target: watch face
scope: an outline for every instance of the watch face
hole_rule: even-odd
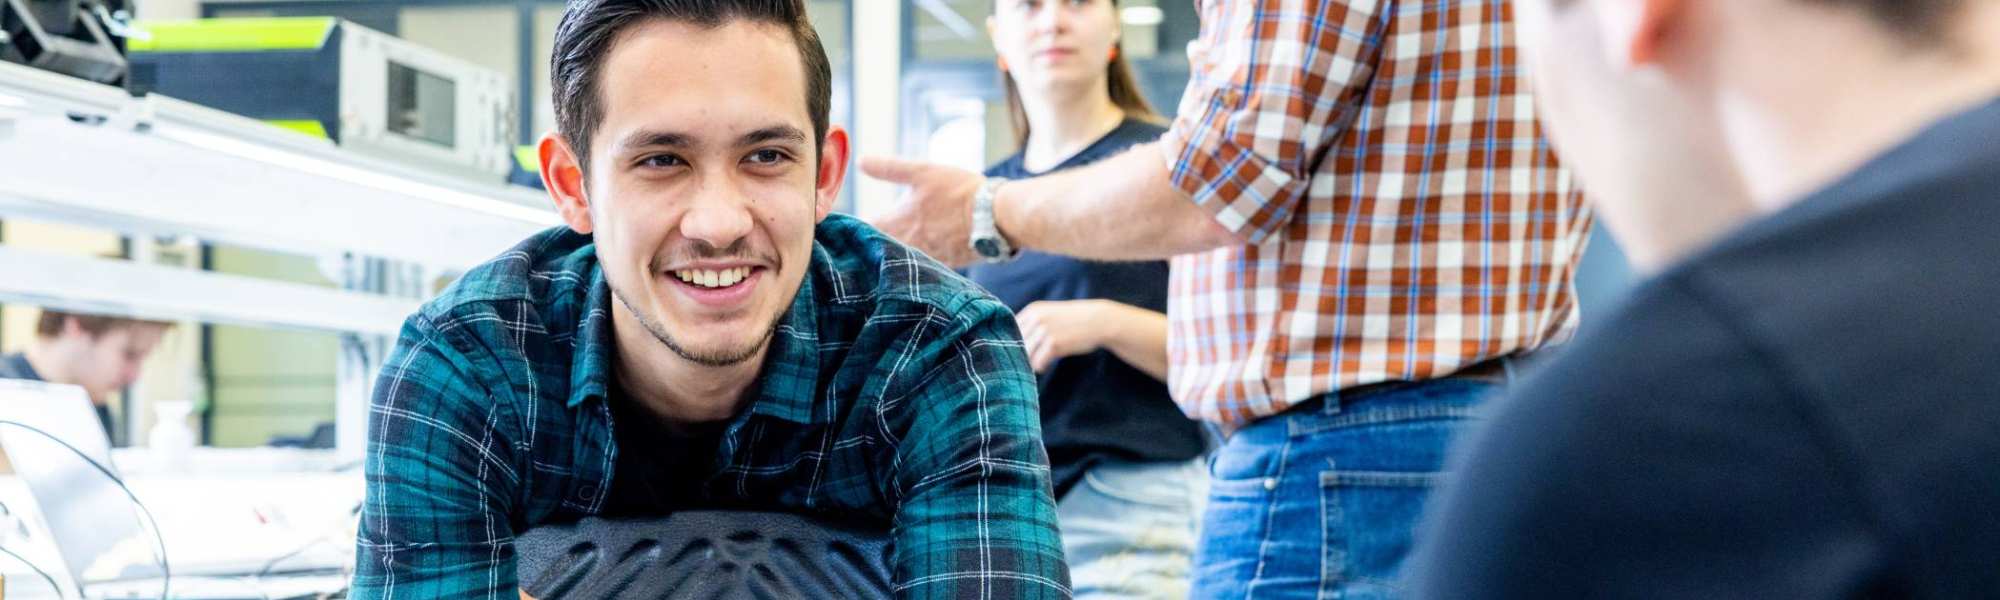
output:
[[[998,240],[987,238],[973,240],[972,246],[976,253],[989,258],[1001,256]]]

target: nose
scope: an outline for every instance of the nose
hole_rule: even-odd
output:
[[[1043,4],[1042,8],[1037,12],[1032,21],[1036,32],[1043,34],[1051,34],[1061,32],[1068,29],[1072,9],[1067,2],[1050,2]]]
[[[753,226],[754,218],[751,214],[749,197],[737,187],[729,182],[715,182],[703,186],[682,218],[679,227],[681,234],[688,239],[699,241],[715,248],[728,248],[748,236]]]

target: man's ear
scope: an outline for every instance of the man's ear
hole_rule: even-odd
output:
[[[839,126],[835,125],[829,127],[819,153],[819,162],[816,183],[816,221],[825,219],[832,210],[843,184],[850,157],[849,139],[846,131]]]
[[[570,228],[578,233],[588,235],[593,231],[589,202],[585,189],[580,163],[567,141],[556,133],[551,132],[543,137],[538,147],[543,182],[562,219]]]
[[[1689,2],[1685,0],[1589,0],[1594,3],[1602,31],[1606,32],[1604,42],[1609,64],[1624,68],[1636,68],[1656,64],[1675,29],[1685,17]]]

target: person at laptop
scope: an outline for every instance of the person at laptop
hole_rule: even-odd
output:
[[[170,324],[154,321],[73,313],[44,309],[39,316],[34,338],[22,352],[0,356],[0,379],[21,379],[80,386],[85,390],[107,435],[114,440],[118,439],[112,414],[108,406],[111,396],[138,380],[141,365],[162,339]]]
[[[1007,308],[950,270],[849,217],[830,215],[849,160],[848,135],[828,123],[831,67],[801,1],[579,0],[568,4],[553,43],[551,71],[557,129],[538,145],[543,180],[566,225],[538,234],[469,273],[407,320],[372,397],[354,598],[513,598],[519,593],[514,537],[537,526],[593,516],[657,515],[684,508],[771,510],[856,519],[893,532],[889,571],[899,597],[1053,598],[1069,596],[1032,370]]]

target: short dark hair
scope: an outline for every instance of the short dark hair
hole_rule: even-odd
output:
[[[806,79],[806,103],[815,133],[815,156],[828,128],[831,90],[831,67],[822,43],[809,20],[804,0],[574,0],[569,2],[555,35],[551,60],[552,98],[559,133],[568,141],[582,168],[587,168],[590,142],[605,113],[599,88],[601,67],[618,35],[631,25],[654,19],[665,19],[713,29],[736,19],[774,25],[787,30],[796,46]]]
[[[93,338],[99,337],[108,332],[119,329],[128,329],[146,326],[164,328],[171,327],[170,323],[158,321],[75,313],[43,308],[38,318],[36,329],[37,337],[49,339],[61,336],[67,321],[75,321],[81,330]]]

